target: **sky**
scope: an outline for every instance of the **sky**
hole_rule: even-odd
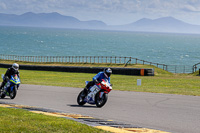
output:
[[[166,17],[170,16],[183,21],[187,23],[193,24],[200,25],[200,0],[0,0],[0,13],[13,14],[20,15],[27,12],[42,13],[46,13],[57,12],[63,15],[68,16],[72,16],[82,21],[94,20],[98,20],[102,21],[108,25],[119,25],[128,24],[136,21],[143,18],[156,19],[162,17]]]

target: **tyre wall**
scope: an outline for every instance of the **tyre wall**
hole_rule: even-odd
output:
[[[27,70],[35,70],[50,71],[67,72],[71,72],[88,73],[97,73],[101,71],[103,71],[104,67],[84,67],[68,66],[48,66],[24,65],[20,65],[20,69]],[[111,67],[113,74],[125,75],[129,75],[146,76],[154,76],[154,69],[152,68],[113,68]],[[0,62],[0,67],[3,68],[7,68],[11,67],[11,64],[1,64]]]

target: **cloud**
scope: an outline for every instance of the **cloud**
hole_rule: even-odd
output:
[[[198,0],[190,0],[192,1],[188,1],[181,10],[185,12],[198,13],[200,12],[200,1]]]
[[[192,13],[200,13],[200,10],[198,9],[193,8],[195,7],[188,6],[186,7],[181,9],[182,11]]]
[[[5,9],[3,10],[7,9],[7,7],[5,3],[4,2],[0,2],[0,8]]]
[[[13,1],[7,0],[2,0],[4,4],[4,7],[8,7],[9,10],[15,12],[25,12],[29,11],[38,12],[49,12],[53,10],[53,11],[72,12],[76,11],[75,12],[79,11],[81,13],[82,11],[97,12],[118,13],[128,13],[133,12],[131,13],[140,12],[148,12],[152,11],[154,12],[157,10],[166,10],[175,8],[182,3],[183,3],[182,0],[150,0],[152,1],[146,0],[97,0],[93,1],[89,0],[11,0]],[[194,3],[195,5],[195,1],[193,0],[194,1],[189,4]]]

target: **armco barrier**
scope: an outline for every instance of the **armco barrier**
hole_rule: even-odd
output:
[[[20,65],[20,69],[27,70],[37,70],[50,71],[67,72],[72,72],[89,73],[97,73],[101,71],[103,71],[104,67],[84,67],[68,66],[48,66],[24,65]],[[113,74],[128,75],[147,76],[154,76],[154,69],[152,68],[111,68],[113,72]],[[1,64],[0,62],[0,67],[4,68],[8,68],[11,67],[11,64]]]
[[[129,57],[108,56],[26,56],[12,55],[8,55],[0,54],[0,60],[17,61],[27,62],[44,63],[66,63],[85,64],[83,63],[90,64],[94,64],[92,63],[99,64],[120,64],[125,66],[129,65],[133,65],[137,64],[142,65],[153,65],[159,68],[167,71],[173,73],[192,73],[196,72],[198,64],[199,66],[200,64],[200,62],[192,66],[188,65],[169,65],[151,62],[143,60],[137,58]]]

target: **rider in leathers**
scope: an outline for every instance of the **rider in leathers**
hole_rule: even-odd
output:
[[[105,68],[104,71],[100,72],[95,76],[94,75],[93,80],[88,83],[84,89],[85,94],[88,94],[88,88],[89,88],[97,83],[99,83],[103,80],[102,79],[108,80],[109,84],[110,82],[110,77],[112,73],[112,70],[109,68]]]
[[[0,91],[2,89],[7,82],[11,77],[12,76],[10,75],[17,74],[19,78],[19,70],[18,72],[19,68],[19,65],[16,63],[15,63],[11,66],[13,67],[8,68],[4,76],[3,81],[0,87]]]

